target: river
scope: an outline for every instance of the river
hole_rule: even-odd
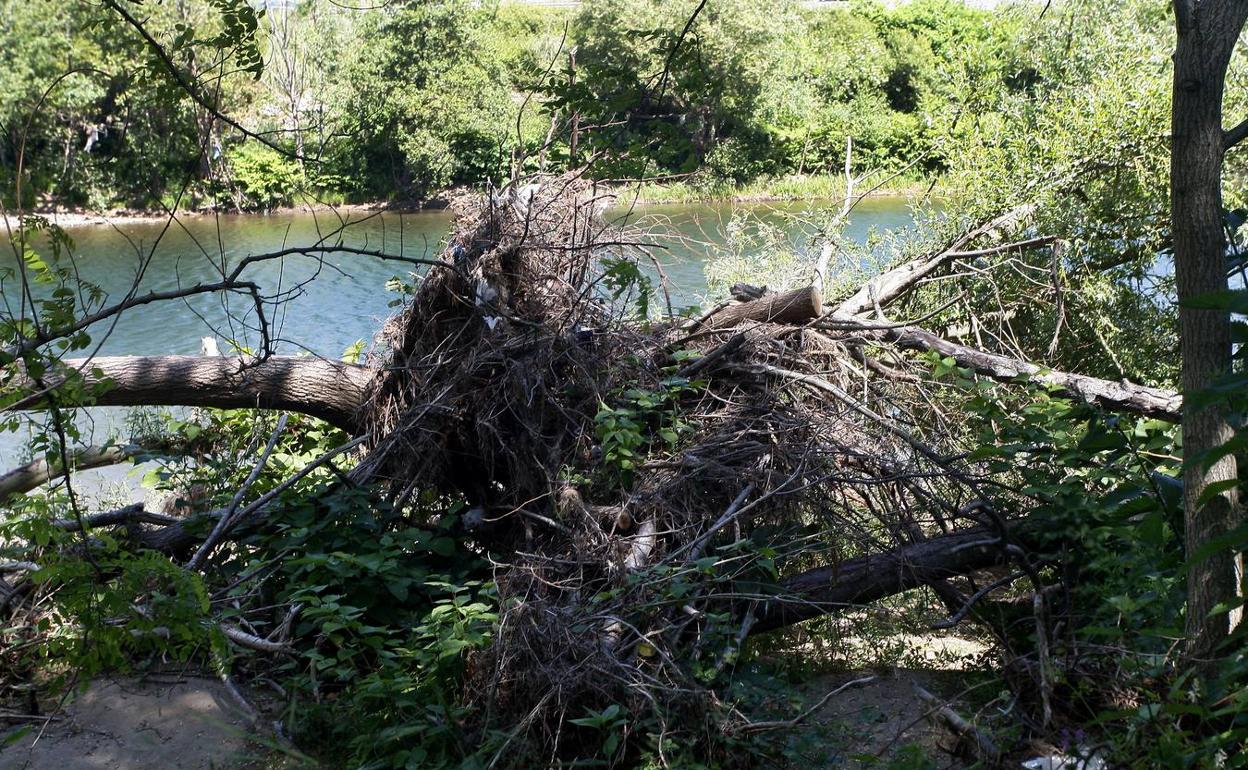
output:
[[[288,212],[269,215],[227,215],[219,217],[191,217],[170,226],[160,222],[72,227],[72,263],[81,279],[97,285],[112,298],[124,297],[138,279],[139,295],[220,280],[223,265],[231,266],[245,256],[316,242],[341,227],[341,220],[331,213]],[[401,295],[386,289],[387,280],[404,274],[410,265],[339,253],[327,255],[322,264],[301,255],[255,264],[245,274],[270,293],[291,292],[291,297],[271,318],[279,353],[306,351],[335,358],[358,340],[368,344]],[[665,273],[674,306],[698,305],[706,294],[705,262],[724,243],[732,217],[746,213],[774,228],[799,249],[811,246],[812,226],[801,221],[813,203],[770,204],[655,205],[610,215],[660,226],[669,233],[655,253]],[[102,355],[199,353],[202,337],[214,336],[225,353],[232,342],[255,347],[259,336],[236,319],[247,315],[249,299],[242,296],[203,295],[189,299],[148,304],[123,314],[114,324],[100,324],[92,330],[92,350]],[[354,222],[326,242],[434,259],[451,223],[448,211],[432,211],[400,215],[352,213]],[[859,202],[844,236],[864,243],[871,233],[907,228],[913,221],[909,204],[902,198],[880,197]],[[0,434],[0,472],[23,461],[23,435]],[[94,410],[97,441],[116,423],[118,410]],[[11,276],[0,287],[11,308],[19,295]],[[14,265],[11,251],[0,258],[0,273]]]

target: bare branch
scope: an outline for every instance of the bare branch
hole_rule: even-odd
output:
[[[259,285],[246,281],[226,280],[224,281],[197,285],[179,289],[158,292],[154,291],[145,295],[132,297],[83,317],[71,324],[54,329],[41,329],[33,335],[3,351],[3,355],[11,360],[49,342],[71,336],[95,324],[132,308],[156,302],[186,298],[201,294],[231,291],[246,292],[259,297]]]
[[[1248,137],[1248,118],[1233,127],[1223,132],[1223,146],[1224,150],[1230,150]]]
[[[1113,381],[1045,368],[1036,364],[952,342],[917,327],[897,326],[873,326],[851,318],[838,317],[832,320],[839,330],[858,328],[864,336],[890,341],[904,348],[936,353],[953,359],[961,366],[1003,382],[1014,382],[1020,379],[1060,389],[1064,393],[1108,409],[1131,412],[1172,422],[1179,422],[1183,397],[1174,392],[1126,381]]]

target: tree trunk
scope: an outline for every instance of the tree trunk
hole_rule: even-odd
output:
[[[730,305],[707,318],[702,324],[703,328],[710,329],[730,328],[747,322],[789,324],[802,324],[822,314],[822,296],[820,290],[813,285],[775,294],[770,294],[756,300]]]
[[[64,361],[67,366],[82,370],[89,383],[107,379],[112,386],[91,403],[102,406],[194,406],[218,408],[259,408],[289,410],[317,417],[350,432],[357,430],[356,413],[363,401],[372,374],[370,369],[317,358],[277,356],[255,363],[235,357],[168,356],[123,356]],[[46,406],[41,401],[27,401],[17,407],[31,409]]]
[[[847,560],[835,565],[816,568],[787,578],[783,581],[784,595],[764,605],[758,612],[751,633],[767,631],[856,606],[862,606],[910,589],[996,565],[1002,561],[1005,553],[999,535],[980,529],[937,537],[887,552]]]
[[[1180,302],[1227,289],[1227,264],[1222,216],[1221,175],[1225,145],[1221,115],[1225,76],[1233,48],[1248,16],[1248,3],[1238,0],[1175,0],[1177,44],[1174,60],[1172,122],[1171,207],[1176,281]],[[1226,456],[1206,469],[1202,458],[1233,436],[1224,406],[1197,407],[1191,396],[1206,389],[1229,368],[1231,349],[1229,312],[1181,306],[1179,311],[1183,391],[1187,397],[1183,416],[1186,543],[1189,558],[1211,540],[1231,530],[1239,516],[1238,501],[1233,489],[1200,501],[1209,485],[1236,479],[1235,458]],[[1224,551],[1190,566],[1188,582],[1187,631],[1190,655],[1199,658],[1210,656],[1232,628],[1232,618],[1226,614],[1209,617],[1216,604],[1232,600],[1240,592],[1240,556]]]

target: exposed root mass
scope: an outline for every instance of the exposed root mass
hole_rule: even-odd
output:
[[[629,315],[620,276],[641,257],[636,236],[607,226],[601,215],[608,202],[590,182],[564,177],[512,188],[463,205],[440,266],[429,274],[406,307],[386,324],[364,421],[377,441],[355,476],[385,482],[394,500],[415,510],[441,511],[460,501],[462,526],[492,554],[503,614],[492,650],[474,660],[468,686],[491,720],[524,727],[515,738],[558,747],[561,723],[595,704],[614,702],[664,715],[677,733],[695,733],[712,711],[725,715],[705,685],[734,660],[760,605],[774,600],[776,573],[894,548],[961,525],[957,512],[974,496],[973,481],[946,463],[943,452],[906,428],[923,396],[905,377],[868,377],[861,340],[806,326],[749,321],[734,325],[639,321]]]

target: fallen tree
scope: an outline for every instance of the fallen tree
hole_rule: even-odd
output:
[[[692,325],[636,322],[617,299],[627,291],[605,290],[600,258],[637,259],[630,242],[601,221],[602,192],[574,175],[507,189],[463,204],[439,265],[379,333],[374,355],[361,367],[310,358],[121,357],[61,362],[93,384],[93,404],[271,408],[313,415],[346,430],[353,438],[262,495],[248,490],[283,431],[281,421],[240,489],[211,510],[171,521],[132,507],[67,521],[69,528],[123,527],[132,541],[199,570],[229,543],[253,536],[281,511],[283,491],[336,457],[334,488],[369,488],[418,524],[452,532],[493,561],[501,617],[490,649],[473,661],[466,685],[469,700],[490,704],[490,718],[550,731],[584,702],[619,702],[640,709],[661,690],[691,694],[705,690],[680,661],[706,654],[720,670],[748,636],[1019,559],[1011,532],[1027,512],[1025,495],[989,487],[954,436],[909,415],[925,413],[924,362],[902,357],[905,349],[938,353],[993,379],[1045,384],[1104,407],[1173,420],[1179,399],[1160,390],[1059,372],[942,339],[911,325],[888,323],[882,310],[956,258],[1047,247],[1050,236],[995,243],[1027,215],[1025,208],[974,228],[947,247],[886,272],[825,312],[820,283],[725,306]],[[19,383],[32,393],[18,405],[28,409],[67,405],[47,377]],[[909,376],[864,376],[859,361],[875,362],[881,348],[897,353],[879,372],[910,366]]]

